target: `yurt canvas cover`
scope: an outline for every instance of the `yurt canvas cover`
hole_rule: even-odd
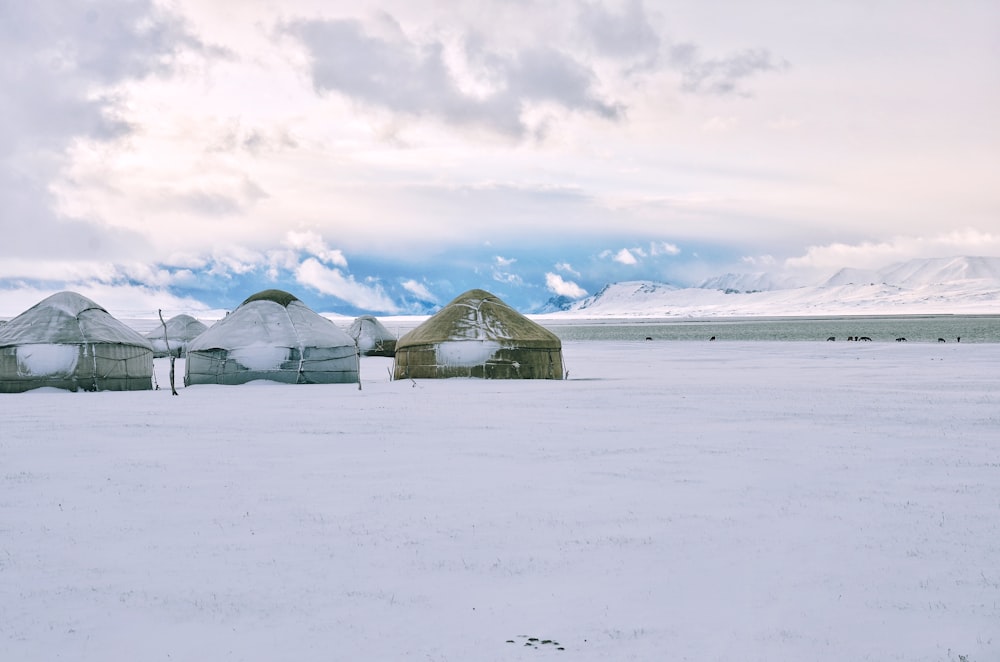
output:
[[[0,327],[0,393],[21,392],[40,387],[55,387],[76,391],[80,389],[91,391],[147,390],[152,388],[153,358],[151,344],[138,333],[117,320],[95,302],[74,292],[62,292],[50,296]]]
[[[166,331],[166,336],[163,323],[145,335],[153,347],[154,358],[165,357],[171,354],[175,356],[184,356],[187,344],[207,329],[206,325],[193,317],[185,314],[180,314],[165,321]]]
[[[520,314],[494,295],[483,290],[475,289],[460,295],[430,318],[397,341],[394,366],[394,379],[420,378],[473,377],[492,379],[562,379],[564,374],[560,339],[551,332]]]
[[[367,315],[356,318],[348,329],[348,333],[356,342],[361,354],[369,356],[380,356],[393,357],[395,350],[396,338],[379,320],[372,316]]]
[[[359,379],[359,362],[355,341],[331,321],[317,314],[292,295],[280,290],[266,290],[250,297],[234,311],[216,323],[188,344],[187,351],[185,384],[242,384],[250,381],[264,379],[288,383],[357,383]]]

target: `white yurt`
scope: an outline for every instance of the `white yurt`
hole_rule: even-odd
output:
[[[364,315],[355,319],[348,329],[348,334],[355,340],[362,355],[392,357],[395,352],[396,338],[378,319],[370,315]]]
[[[14,393],[42,387],[55,387],[75,391],[79,390],[94,391],[146,390],[152,389],[153,355],[151,344],[137,332],[113,317],[103,308],[88,298],[73,292],[60,292],[45,299],[0,327],[0,393]]]
[[[192,340],[208,329],[207,325],[189,315],[179,314],[167,320],[149,332],[145,336],[152,345],[155,359],[172,355],[178,357],[185,356],[187,344]]]
[[[294,296],[281,290],[270,289],[260,292],[248,298],[237,308],[189,343],[187,347],[185,384],[241,384],[256,380],[269,380],[295,384],[318,383],[359,383],[359,359],[355,341],[331,321],[314,312]]]

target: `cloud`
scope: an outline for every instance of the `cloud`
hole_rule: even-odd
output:
[[[206,266],[205,273],[211,276],[220,276],[224,278],[229,278],[233,275],[243,275],[253,271],[266,261],[265,256],[258,252],[238,245],[231,245],[222,250],[214,250]]]
[[[670,64],[682,72],[682,89],[687,92],[720,95],[738,94],[748,95],[741,85],[745,80],[760,73],[784,71],[789,65],[787,61],[777,58],[765,49],[745,49],[725,57],[705,59],[701,57],[698,47],[690,43],[681,43],[670,47],[668,57]]]
[[[578,18],[578,25],[585,36],[596,48],[602,54],[618,58],[637,58],[649,60],[655,58],[660,48],[661,40],[649,19],[640,0],[632,0],[625,3],[620,12],[609,11],[600,3],[583,3]]]
[[[612,259],[616,262],[626,265],[635,265],[639,262],[630,250],[626,248],[623,248],[617,252]]]
[[[0,127],[0,206],[8,217],[19,219],[5,230],[0,255],[34,255],[58,257],[86,254],[89,258],[133,255],[147,245],[142,234],[106,226],[95,219],[61,217],[49,186],[66,164],[66,150],[78,137],[102,141],[123,136],[132,129],[119,118],[118,84],[169,70],[181,50],[202,48],[179,17],[149,0],[91,0],[87,2],[63,2],[59,0],[0,3],[0,59],[8,64],[0,68],[0,116],[5,117]]]
[[[664,255],[675,256],[681,254],[681,249],[674,244],[667,242],[651,242],[649,251],[650,255],[655,256]]]
[[[493,280],[501,283],[519,285],[523,283],[522,277],[508,270],[517,260],[516,258],[507,258],[500,256],[495,256],[493,266],[491,270]]]
[[[715,95],[748,94],[742,85],[748,78],[761,73],[782,71],[788,67],[788,62],[773,55],[767,49],[744,49],[723,57],[705,57],[698,46],[691,42],[673,42],[661,34],[641,0],[626,0],[617,11],[609,9],[602,2],[583,2],[576,22],[584,38],[600,55],[633,62],[626,74],[668,68],[681,72],[681,87],[684,92]],[[716,117],[707,122],[703,128],[709,131],[729,130],[736,122],[731,118]]]
[[[295,276],[297,281],[324,294],[333,296],[359,308],[388,313],[395,313],[399,311],[399,307],[385,294],[379,285],[369,286],[359,283],[350,275],[346,275],[336,268],[329,268],[321,263],[318,259],[311,257],[301,263],[295,271]]]
[[[401,285],[403,289],[416,297],[421,301],[435,303],[437,302],[437,298],[428,290],[426,286],[412,279],[401,282]]]
[[[322,261],[337,267],[348,268],[348,262],[340,249],[330,249],[323,238],[317,233],[310,231],[289,231],[283,243],[293,249],[315,257]]]
[[[701,126],[702,130],[711,133],[724,133],[732,130],[740,123],[737,117],[726,117],[714,116],[703,122]]]
[[[565,296],[574,299],[582,298],[587,295],[586,291],[574,282],[565,280],[558,274],[548,272],[545,274],[546,282],[546,288],[551,292],[560,296]]]
[[[574,270],[572,266],[568,263],[564,262],[561,262],[554,265],[556,269],[572,275],[578,278],[581,276],[580,272]]]
[[[777,264],[777,260],[771,255],[760,255],[758,256],[744,256],[740,258],[740,263],[755,268],[772,268]]]
[[[480,125],[503,134],[522,137],[529,131],[524,112],[531,104],[550,103],[572,112],[582,112],[613,120],[621,116],[622,108],[618,104],[604,100],[597,94],[598,81],[595,72],[584,63],[563,52],[543,46],[504,52],[487,51],[480,39],[469,37],[464,42],[464,70],[480,73],[480,84],[471,89],[467,82],[461,82],[447,60],[445,44],[432,38],[421,43],[406,36],[400,28],[377,35],[358,20],[296,20],[282,26],[283,32],[298,39],[306,48],[310,61],[313,86],[319,92],[338,92],[362,103],[417,117],[425,116],[457,125]]]
[[[808,270],[824,272],[845,267],[876,269],[894,263],[916,258],[991,255],[1000,255],[1000,235],[981,231],[971,228],[967,228],[929,236],[896,236],[883,241],[869,241],[852,244],[837,242],[824,245],[809,246],[804,255],[785,260],[784,267],[793,270]]]
[[[285,248],[267,251],[266,257],[267,267],[266,271],[267,277],[273,281],[281,278],[283,272],[295,272],[304,258],[314,258],[325,264],[344,269],[348,269],[348,262],[341,249],[331,249],[321,235],[313,231],[288,231],[281,243]]]
[[[0,290],[0,297],[5,308],[0,309],[0,316],[14,317],[51,295],[61,291],[74,291],[92,300],[114,316],[127,321],[134,319],[155,319],[158,310],[162,310],[166,318],[182,313],[197,315],[202,312],[209,320],[223,313],[208,308],[202,303],[191,297],[177,295],[165,289],[131,284],[112,284],[101,282],[73,282],[57,288],[23,285],[11,290]]]

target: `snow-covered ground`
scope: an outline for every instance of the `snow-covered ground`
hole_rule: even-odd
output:
[[[0,660],[204,660],[761,660],[994,661],[1000,653],[1000,344],[866,343],[691,343],[565,343],[568,381],[388,381],[389,359],[363,358],[363,390],[353,385],[294,386],[264,383],[167,389],[166,359],[157,360],[159,391],[94,394],[45,391],[0,396]]]

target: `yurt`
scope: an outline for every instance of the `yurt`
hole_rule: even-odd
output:
[[[477,288],[460,295],[430,318],[397,341],[394,365],[394,379],[419,378],[474,377],[492,379],[562,379],[564,374],[560,339],[551,332],[517,312],[491,293]]]
[[[146,334],[146,338],[152,345],[155,358],[165,357],[171,355],[178,357],[185,355],[187,344],[207,329],[206,325],[193,317],[185,314],[179,314],[169,319],[163,324],[158,325],[155,329]]]
[[[70,390],[101,391],[152,390],[153,354],[151,344],[138,333],[113,317],[103,308],[88,298],[73,292],[60,292],[41,301],[0,328],[0,393],[15,393],[41,387],[56,387]]]
[[[348,329],[348,335],[355,340],[362,355],[391,357],[395,354],[396,338],[375,316],[365,315],[355,319]]]
[[[294,296],[284,291],[271,289],[260,292],[246,299],[240,306],[189,343],[187,347],[185,384],[241,384],[256,380],[269,380],[295,384],[318,383],[359,383],[359,360],[354,340],[332,322],[314,312]]]

